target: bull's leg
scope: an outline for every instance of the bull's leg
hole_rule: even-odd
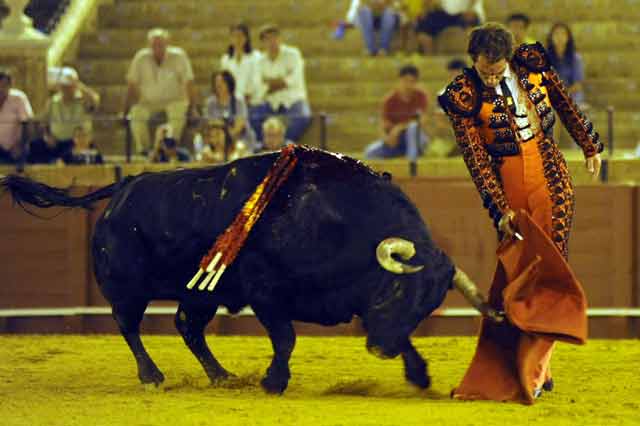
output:
[[[266,314],[262,314],[254,307],[257,316],[266,329],[271,340],[274,353],[271,364],[267,370],[265,375],[261,382],[262,387],[269,393],[275,393],[282,394],[287,387],[290,376],[289,361],[295,345],[296,335],[291,321],[279,318]]]
[[[113,316],[118,324],[120,331],[134,355],[138,369],[138,377],[143,384],[154,384],[158,386],[164,381],[164,377],[162,373],[155,364],[148,354],[140,338],[139,327],[147,305],[147,301],[135,303],[119,304],[113,306],[112,310]]]
[[[228,378],[231,374],[223,368],[211,352],[206,342],[204,334],[204,330],[207,324],[212,320],[215,315],[217,310],[217,306],[204,307],[196,307],[180,304],[177,311],[175,319],[176,327],[182,336],[186,344],[201,364],[212,383]]]
[[[402,354],[405,370],[405,378],[411,383],[423,389],[429,388],[431,382],[427,370],[427,363],[418,352],[409,340],[407,343],[407,348]]]

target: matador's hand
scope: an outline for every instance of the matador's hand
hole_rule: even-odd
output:
[[[498,230],[503,234],[505,239],[512,239],[515,235],[516,231],[513,222],[515,218],[515,211],[508,209],[510,210],[505,211],[503,215],[498,224]]]
[[[599,176],[602,162],[600,154],[596,154],[586,159],[586,167],[589,172],[592,176],[593,180]]]

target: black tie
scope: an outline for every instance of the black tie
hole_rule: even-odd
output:
[[[516,107],[514,99],[512,94],[506,82],[506,78],[504,76],[499,83],[502,91],[502,93],[506,101],[506,103],[511,112],[515,115],[516,111]]]

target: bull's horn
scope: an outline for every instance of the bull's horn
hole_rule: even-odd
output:
[[[376,250],[377,259],[380,265],[386,270],[396,274],[406,274],[415,273],[423,269],[423,265],[416,266],[405,264],[394,259],[391,255],[395,254],[399,256],[405,261],[411,259],[415,254],[415,249],[414,244],[410,241],[399,238],[388,238],[379,243]]]
[[[455,288],[461,292],[467,301],[481,313],[496,322],[500,322],[504,320],[504,314],[493,309],[489,304],[482,293],[479,290],[473,281],[460,269],[456,267],[453,279],[453,284]]]

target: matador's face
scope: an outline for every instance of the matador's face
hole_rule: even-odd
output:
[[[485,86],[490,87],[497,87],[502,79],[508,66],[506,59],[501,59],[496,62],[489,61],[486,56],[481,54],[474,62],[474,67]]]

